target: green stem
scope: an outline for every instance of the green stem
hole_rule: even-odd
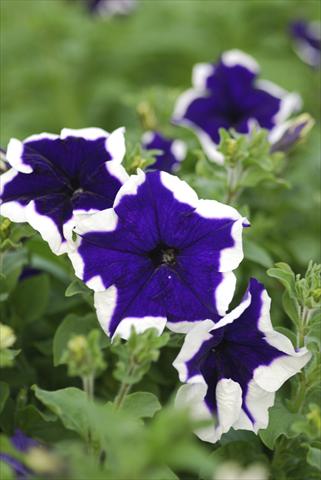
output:
[[[237,164],[233,167],[227,167],[227,190],[224,202],[230,205],[232,205],[236,200],[240,194],[241,193],[241,189],[239,185],[239,181],[243,172],[242,173],[241,165]]]
[[[124,401],[130,390],[132,385],[130,383],[126,382],[122,382],[120,386],[119,390],[115,398],[114,402],[116,409],[118,409],[122,407]],[[126,375],[128,377],[129,377],[134,374],[135,371],[137,367],[136,363],[132,362],[134,361],[132,360],[129,365],[128,371]]]
[[[94,400],[94,373],[91,374],[86,376],[83,376],[82,378],[83,386],[83,390],[84,390],[87,396],[87,397],[90,401]]]

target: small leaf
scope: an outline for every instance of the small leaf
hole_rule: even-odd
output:
[[[283,308],[286,313],[291,320],[292,320],[295,325],[299,325],[300,324],[300,320],[298,306],[296,298],[290,295],[288,290],[285,290],[283,295],[282,298],[282,302]]]
[[[295,277],[294,273],[290,267],[290,266],[283,262],[275,263],[275,267],[271,268],[267,271],[267,274],[271,277],[278,279],[287,290],[291,296],[294,294],[295,282]]]
[[[69,285],[66,290],[65,292],[65,296],[68,297],[79,294],[87,295],[91,293],[88,287],[82,282],[78,279],[74,279]]]
[[[46,407],[59,417],[65,427],[70,430],[77,432],[82,437],[86,439],[88,436],[89,428],[88,405],[88,401],[86,395],[82,390],[72,387],[67,388],[55,391],[49,391],[43,390],[35,385],[32,387],[38,400],[43,403]]]
[[[313,467],[321,471],[321,451],[319,448],[315,448],[310,446],[308,448],[307,458],[307,462]]]
[[[153,417],[155,413],[161,409],[161,405],[159,401],[155,395],[151,393],[147,392],[136,392],[127,396],[124,401],[122,408],[131,415],[137,418],[149,418]]]

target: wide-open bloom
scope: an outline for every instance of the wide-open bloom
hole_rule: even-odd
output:
[[[210,317],[214,318],[225,313],[232,298],[235,287],[235,276],[232,272],[239,264],[243,257],[242,244],[242,230],[247,221],[233,208],[213,200],[199,200],[194,190],[177,177],[164,172],[155,171],[146,173],[139,171],[137,175],[132,175],[118,192],[113,208],[95,214],[83,220],[75,230],[79,235],[79,245],[77,250],[69,254],[77,276],[84,280],[95,292],[95,304],[99,321],[108,335],[116,333],[127,339],[132,325],[140,332],[152,326],[162,332],[166,323],[172,330],[185,332],[196,322]]]
[[[217,151],[217,145],[219,141],[219,128],[232,128],[238,132],[246,134],[256,125],[269,130],[272,132],[300,107],[300,97],[296,94],[287,92],[271,82],[257,79],[259,72],[259,66],[253,58],[238,50],[224,52],[217,64],[198,64],[194,67],[192,76],[193,88],[182,94],[177,101],[173,116],[173,121],[178,124],[189,126],[194,129],[206,153],[210,159],[218,163],[223,163],[224,159],[221,153]]]
[[[216,420],[216,424],[199,430],[195,433],[203,440],[214,443],[231,428],[257,431],[268,426],[268,410],[274,403],[275,393],[287,379],[298,372],[312,357],[305,347],[295,351],[289,339],[273,329],[270,317],[270,299],[263,285],[253,278],[240,305],[233,310],[217,323],[207,320],[194,327],[187,335],[181,351],[173,364],[179,373],[180,381],[188,383],[180,388],[177,395],[177,404],[189,407],[195,418]]]
[[[47,242],[54,253],[59,254],[66,252],[68,248],[68,240],[71,240],[72,230],[76,222],[81,216],[111,207],[117,192],[128,176],[121,163],[125,152],[124,129],[119,129],[110,134],[98,128],[90,128],[78,130],[63,129],[60,135],[44,133],[30,136],[22,142],[12,138],[8,146],[6,157],[12,168],[1,176],[1,214],[15,222],[27,222],[40,233]]]
[[[178,169],[181,161],[183,161],[186,155],[186,146],[183,141],[179,140],[168,139],[158,132],[146,131],[142,138],[142,145],[147,150],[160,150],[163,152],[156,155],[156,160],[149,168],[168,172],[172,172]]]
[[[0,460],[4,462],[11,467],[15,474],[17,479],[24,480],[28,478],[31,473],[30,469],[26,467],[24,463],[13,456],[6,453],[0,451]],[[17,429],[14,434],[10,439],[12,444],[18,451],[26,453],[33,447],[37,447],[39,444],[38,442],[25,435],[21,430]]]
[[[292,36],[295,50],[300,59],[312,67],[319,68],[321,63],[321,26],[320,22],[309,22],[302,20],[297,20],[290,25],[290,32]]]

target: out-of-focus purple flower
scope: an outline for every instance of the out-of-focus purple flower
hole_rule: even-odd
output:
[[[95,291],[95,305],[99,321],[107,334],[112,336],[116,334],[128,339],[132,325],[138,332],[154,327],[161,333],[166,324],[172,331],[185,332],[199,321],[224,315],[234,294],[236,278],[233,273],[243,258],[242,241],[243,227],[248,226],[248,221],[233,208],[213,200],[200,200],[192,188],[176,176],[163,171],[140,172],[136,175],[132,175],[119,191],[116,197],[113,208],[89,216],[74,229],[79,236],[77,251],[68,252],[77,276]]]
[[[219,128],[232,128],[240,133],[249,133],[253,127],[257,125],[268,130],[272,133],[294,112],[299,109],[301,104],[300,97],[296,94],[287,92],[271,82],[264,80],[258,80],[259,66],[252,57],[238,50],[224,52],[217,64],[198,64],[194,67],[192,76],[193,88],[182,94],[177,101],[173,116],[174,123],[184,125],[194,129],[206,153],[210,159],[220,164],[224,162],[223,155],[217,151],[217,145],[219,141]]]
[[[303,141],[306,136],[313,126],[315,121],[307,114],[303,114],[298,117],[294,119],[284,123],[283,127],[279,129],[273,137],[273,139],[270,151],[272,153],[277,151],[287,153],[295,146],[299,143]]]
[[[0,452],[0,460],[8,464],[12,469],[16,475],[16,478],[20,480],[27,480],[32,471],[25,466],[22,461],[15,458],[11,455],[7,453]],[[39,443],[31,438],[26,436],[21,430],[17,429],[13,435],[10,440],[14,448],[19,451],[25,453],[31,448],[39,445]]]
[[[30,267],[25,267],[22,271],[20,275],[19,280],[20,281],[36,276],[42,273],[42,271],[36,268]]]
[[[167,138],[158,132],[146,131],[142,138],[142,145],[147,150],[160,150],[163,152],[155,156],[156,160],[153,164],[149,166],[149,169],[162,170],[170,173],[178,169],[181,161],[183,161],[186,155],[186,146],[184,142],[180,140],[175,140]]]
[[[110,134],[99,128],[87,128],[78,130],[63,129],[60,135],[45,133],[30,136],[22,142],[16,139],[11,139],[8,146],[6,157],[12,168],[0,176],[1,214],[14,222],[27,222],[40,233],[55,254],[61,254],[67,251],[72,240],[72,228],[82,216],[111,207],[117,192],[128,176],[121,163],[125,153],[124,129],[120,128]]]
[[[136,0],[87,0],[88,4],[89,11],[95,14],[103,16],[110,17],[120,15],[127,15],[131,13],[136,7]]]
[[[187,383],[181,387],[177,395],[177,404],[190,408],[193,416],[199,419],[212,419],[213,425],[195,432],[201,439],[213,443],[231,428],[255,431],[268,426],[268,410],[274,403],[275,393],[286,380],[301,370],[310,359],[312,354],[304,347],[296,351],[287,337],[273,329],[270,317],[270,299],[263,285],[253,278],[241,303],[217,323],[207,320],[194,327],[186,336],[182,349],[173,364],[179,373],[180,381]]]
[[[316,21],[308,22],[304,20],[296,20],[290,26],[290,32],[293,39],[294,47],[295,51],[302,61],[315,68],[320,68],[321,62],[321,23]]]

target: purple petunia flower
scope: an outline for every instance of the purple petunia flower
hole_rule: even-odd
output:
[[[198,64],[194,67],[192,80],[193,88],[182,94],[177,101],[172,120],[177,124],[185,125],[194,129],[206,153],[210,159],[220,164],[224,161],[222,154],[217,151],[217,145],[219,141],[219,128],[232,128],[238,132],[246,134],[256,125],[269,130],[273,133],[291,114],[300,108],[300,97],[296,94],[287,92],[271,82],[257,79],[259,72],[259,66],[253,58],[238,50],[224,52],[217,64]]]
[[[321,26],[320,22],[309,22],[302,20],[297,20],[291,24],[290,29],[294,44],[295,51],[302,61],[315,68],[320,68],[321,60]]]
[[[0,452],[0,460],[1,460],[11,467],[15,474],[17,479],[22,480],[26,480],[30,476],[31,472],[21,461],[6,453]],[[18,451],[23,452],[28,452],[29,448],[35,447],[39,445],[39,443],[24,434],[21,430],[17,429],[14,434],[10,439],[12,444]]]
[[[110,17],[117,15],[127,15],[131,13],[135,9],[136,5],[136,0],[87,0],[89,11],[96,14],[103,16]]]
[[[132,175],[118,192],[113,208],[94,214],[78,224],[76,231],[79,235],[78,251],[68,253],[77,274],[89,287],[95,290],[95,304],[99,321],[108,335],[118,334],[125,338],[129,337],[131,325],[140,331],[154,326],[160,333],[166,325],[174,331],[185,332],[197,321],[224,315],[232,298],[235,287],[235,276],[232,272],[243,259],[242,242],[242,229],[249,223],[233,208],[212,200],[200,200],[192,188],[175,176],[157,171],[145,173],[140,170],[137,175]]]
[[[15,222],[27,222],[38,231],[47,242],[54,253],[59,254],[67,252],[72,236],[72,229],[81,216],[111,207],[117,192],[128,176],[121,163],[125,152],[124,129],[119,129],[110,134],[98,128],[89,128],[80,130],[63,129],[60,136],[46,133],[31,136],[22,142],[14,138],[9,142],[6,157],[12,168],[1,176],[1,214]]]
[[[180,140],[175,140],[169,139],[165,137],[158,132],[146,131],[142,138],[142,143],[143,147],[147,150],[161,150],[163,153],[156,155],[156,161],[148,168],[169,172],[176,171],[179,166],[181,161],[183,161],[186,155],[186,146],[184,142]]]
[[[310,360],[311,355],[305,347],[295,351],[289,339],[273,329],[270,317],[270,299],[263,285],[253,278],[240,305],[223,318],[217,323],[207,320],[198,325],[187,334],[182,349],[173,364],[179,373],[180,380],[187,383],[179,389],[176,400],[178,405],[190,406],[193,417],[201,419],[217,419],[215,427],[210,426],[195,432],[201,439],[214,443],[231,428],[257,431],[262,428],[266,428],[268,424],[268,410],[274,403],[275,393],[286,380],[298,372]]]

